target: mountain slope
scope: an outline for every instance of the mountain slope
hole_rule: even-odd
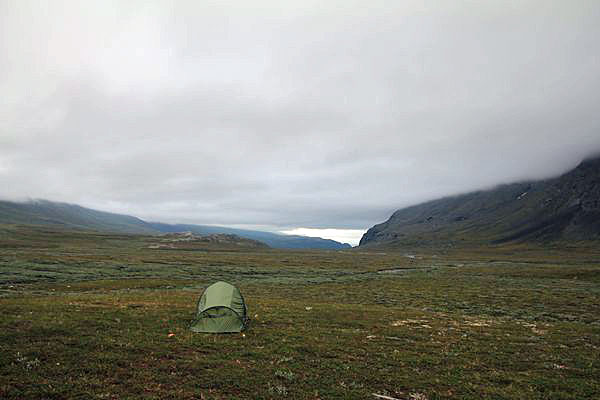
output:
[[[589,240],[600,239],[600,157],[583,162],[575,169],[557,178],[541,181],[504,185],[491,190],[477,192],[431,201],[396,211],[386,222],[376,225],[367,231],[361,240],[360,246],[474,242],[500,243],[512,241]]]
[[[55,225],[70,229],[93,230],[120,233],[155,234],[159,233],[142,220],[131,216],[111,213],[85,208],[77,205],[41,200],[35,200],[21,203],[5,201],[0,201],[0,223],[32,225]]]
[[[26,202],[21,202],[0,201],[0,223],[7,224],[38,225],[46,225],[57,226],[67,229],[73,229],[135,234],[152,234],[186,232],[191,232],[202,235],[219,234],[232,234],[247,239],[256,240],[275,248],[283,248],[338,249],[348,248],[352,246],[332,240],[315,237],[292,236],[260,231],[246,230],[223,227],[196,225],[153,223],[146,222],[136,217],[99,211],[71,204],[54,202],[45,200],[37,200]]]

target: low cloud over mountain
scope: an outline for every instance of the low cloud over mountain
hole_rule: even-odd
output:
[[[140,216],[148,220],[250,226],[267,225],[274,230],[305,228],[363,229],[387,217],[394,209],[427,200],[524,179],[546,178],[567,171],[592,152],[600,150],[600,62],[596,45],[600,32],[600,2],[537,1],[460,3],[386,2],[252,2],[203,3],[197,2],[94,2],[58,1],[45,4],[25,0],[0,3],[0,185],[4,199],[45,198]]]

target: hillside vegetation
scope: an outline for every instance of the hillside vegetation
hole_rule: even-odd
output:
[[[599,399],[600,393],[600,272],[598,248],[542,248],[519,246],[414,252],[312,251],[212,247],[152,249],[162,238],[157,237],[0,226],[0,399],[235,399],[377,399],[373,394],[407,400],[460,399]],[[202,289],[219,279],[238,284],[246,300],[252,322],[243,334],[196,334],[188,330]]]
[[[131,216],[94,210],[76,205],[42,200],[34,200],[26,202],[18,202],[0,201],[0,223],[7,224],[40,225],[47,225],[63,227],[69,229],[93,230],[106,232],[148,234],[159,232],[142,220]]]

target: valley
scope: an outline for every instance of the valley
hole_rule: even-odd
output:
[[[160,239],[155,236],[81,232],[3,224],[0,230],[0,323],[0,398],[187,398],[222,399],[233,398],[356,399],[375,398],[375,394],[401,399],[483,398],[511,399],[532,398],[575,399],[598,397],[600,388],[597,377],[600,373],[600,253],[596,247],[579,245],[548,247],[513,245],[447,249],[363,250],[286,250],[263,248],[233,248],[220,242],[198,243],[195,248],[151,249]],[[236,283],[245,297],[251,319],[249,329],[242,334],[206,335],[188,331],[201,290],[218,279]]]

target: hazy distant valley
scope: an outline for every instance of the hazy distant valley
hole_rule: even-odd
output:
[[[327,239],[274,233],[204,225],[182,224],[168,224],[156,222],[147,222],[135,217],[94,210],[71,204],[54,202],[43,200],[36,200],[25,202],[16,202],[0,201],[0,224],[43,225],[71,229],[105,232],[137,234],[157,234],[191,232],[198,235],[225,234],[237,235],[242,238],[260,241],[273,248],[345,249],[352,246]]]

